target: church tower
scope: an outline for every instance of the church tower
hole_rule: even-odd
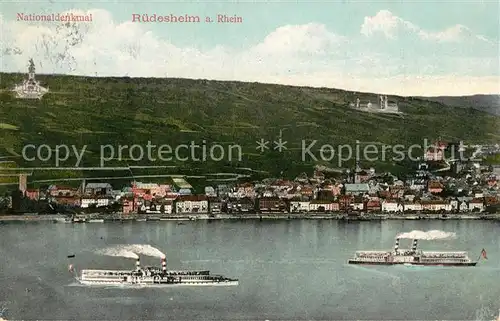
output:
[[[359,174],[362,170],[361,169],[359,160],[356,155],[356,160],[354,172],[354,182],[355,184],[359,184],[361,182],[361,178],[360,178]]]

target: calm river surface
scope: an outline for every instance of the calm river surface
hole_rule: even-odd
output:
[[[183,226],[173,222],[66,224],[38,224],[10,223],[1,225],[0,303],[8,309],[7,319],[94,320],[263,320],[267,319],[380,320],[492,320],[500,308],[500,223],[489,221],[398,221],[345,223],[335,221],[306,220],[300,221],[186,222]],[[92,288],[75,285],[68,271],[68,265],[73,264],[78,268],[134,268],[134,260],[96,255],[95,250],[114,244],[149,244],[166,252],[170,269],[206,269],[241,280],[238,287],[143,289]],[[420,241],[421,248],[429,250],[467,250],[475,260],[483,247],[487,250],[488,260],[481,260],[477,267],[461,268],[391,266],[387,267],[363,267],[346,265],[346,261],[357,249],[392,249],[396,233],[413,230],[440,230],[457,233],[457,239],[444,241]],[[142,264],[161,264],[157,258],[142,257]],[[72,260],[66,257],[71,254],[77,255]]]

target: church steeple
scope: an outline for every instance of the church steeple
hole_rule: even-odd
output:
[[[356,155],[355,165],[354,174],[354,183],[358,184],[359,182],[360,184],[360,179],[359,174],[361,171],[360,162],[358,158],[358,155]]]

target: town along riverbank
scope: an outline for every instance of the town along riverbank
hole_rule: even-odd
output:
[[[174,214],[165,215],[143,214],[94,214],[72,215],[40,215],[34,214],[12,215],[6,215],[0,216],[0,222],[50,222],[73,223],[97,223],[112,222],[177,221],[212,220],[292,220],[297,219],[328,220],[357,221],[405,220],[500,220],[500,213],[492,214],[473,213],[467,214],[377,214],[350,215],[343,213],[336,214],[314,213],[301,214],[293,213],[246,213],[244,214],[184,214],[180,215]]]

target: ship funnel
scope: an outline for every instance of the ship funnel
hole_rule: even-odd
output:
[[[418,240],[416,239],[413,240],[412,251],[416,251],[417,250]]]
[[[136,270],[139,271],[141,270],[140,259],[137,259],[136,264]]]
[[[167,266],[166,259],[164,256],[161,260],[162,270],[164,272],[168,271],[167,270]]]
[[[399,238],[396,238],[394,249],[396,252],[398,251],[399,247],[399,240],[400,242]]]

